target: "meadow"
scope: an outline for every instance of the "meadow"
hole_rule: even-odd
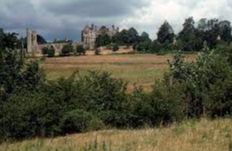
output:
[[[172,54],[165,55],[139,54],[128,54],[124,55],[110,55],[88,56],[67,57],[47,58],[42,65],[43,69],[44,69],[48,79],[57,79],[57,78],[70,76],[73,72],[77,71],[81,74],[85,74],[88,70],[95,70],[106,71],[112,74],[112,77],[116,78],[121,79],[128,82],[128,87],[129,91],[134,89],[134,85],[138,86],[142,86],[145,90],[149,91],[156,80],[162,78],[164,73],[169,69],[168,60],[172,60],[173,56]],[[186,55],[186,59],[189,61],[193,61],[196,55],[192,54],[190,55]]]
[[[137,130],[108,130],[78,134],[55,138],[43,138],[45,139],[40,138],[29,140],[25,140],[21,142],[9,143],[5,142],[0,145],[0,151],[231,151],[232,149],[232,119],[218,119],[214,121],[210,120],[204,119],[198,120],[193,120],[185,121],[181,123],[177,124],[173,124],[167,127],[153,128],[155,129],[148,128]]]

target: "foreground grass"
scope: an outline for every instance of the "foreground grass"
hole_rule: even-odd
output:
[[[199,121],[190,121],[184,122],[180,124],[173,124],[172,126],[165,128],[146,129],[140,130],[110,130],[73,135],[51,139],[38,139],[28,140],[20,142],[14,143],[4,143],[0,145],[0,151],[232,151],[232,119],[220,119],[212,121],[210,120],[203,119]]]

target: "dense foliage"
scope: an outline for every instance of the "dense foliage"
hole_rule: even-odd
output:
[[[74,48],[72,44],[70,43],[68,44],[66,44],[62,49],[60,55],[63,56],[68,56],[72,53],[74,52]]]
[[[44,47],[42,50],[42,54],[45,56],[50,57],[54,57],[55,55],[55,50],[53,46],[49,46],[51,47]]]

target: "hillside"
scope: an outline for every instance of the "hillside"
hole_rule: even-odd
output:
[[[0,151],[80,151],[136,151],[134,150],[141,151],[232,151],[232,119],[220,119],[212,121],[210,120],[203,119],[199,121],[190,121],[184,122],[180,124],[175,124],[167,128],[141,129],[143,130],[107,130],[103,131],[72,135],[53,139],[39,139],[27,140],[22,142],[12,143],[4,143],[0,145]]]

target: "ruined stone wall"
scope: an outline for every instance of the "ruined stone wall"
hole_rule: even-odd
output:
[[[29,29],[27,29],[27,51],[28,55],[35,56],[41,56],[42,54],[42,49],[46,47],[51,47],[51,46],[55,49],[55,53],[58,54],[60,53],[64,46],[68,44],[70,42],[56,43],[39,44],[38,45],[37,38],[37,32],[35,31],[33,31]],[[80,43],[73,43],[74,48],[78,45],[80,45]]]

